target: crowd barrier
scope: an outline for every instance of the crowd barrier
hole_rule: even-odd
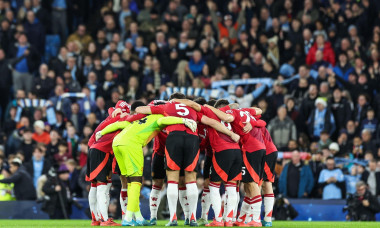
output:
[[[345,214],[342,210],[345,205],[345,200],[325,200],[303,199],[290,199],[290,201],[293,206],[299,213],[295,220],[298,221],[345,221]],[[4,201],[0,203],[0,219],[48,219],[49,217],[46,213],[41,211],[41,204],[37,203],[34,201]],[[73,212],[70,218],[73,219],[89,219],[85,212],[88,208],[88,199],[77,199],[79,204],[83,205],[83,209],[79,209],[73,205]],[[141,211],[144,217],[149,218],[149,199],[141,199]],[[198,208],[198,216],[200,215],[201,209],[199,203]],[[378,222],[380,220],[380,212],[376,217]],[[209,213],[210,219],[213,217],[213,213]]]

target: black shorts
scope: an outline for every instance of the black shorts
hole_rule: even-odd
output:
[[[242,179],[242,155],[240,149],[231,149],[227,150],[224,150],[213,154],[211,171],[210,176],[210,181],[216,182],[223,181],[225,182],[230,181],[237,181]]]
[[[165,179],[166,175],[165,166],[165,157],[164,155],[160,155],[156,153],[154,153],[152,159],[152,171],[151,169],[152,175],[152,179]]]
[[[203,174],[203,178],[205,179],[210,178],[211,167],[212,163],[212,157],[206,156],[205,155],[204,163]]]
[[[275,172],[274,172],[277,159],[278,153],[279,152],[273,152],[268,155],[265,156],[265,163],[264,168],[263,179],[264,181],[268,181],[274,183],[275,177]]]
[[[243,152],[243,161],[242,180],[244,183],[253,182],[258,183],[256,184],[261,184],[263,176],[265,160],[265,156],[266,152],[265,150],[257,150],[259,151],[251,152]]]
[[[110,153],[106,153],[94,148],[93,148],[88,151],[88,153],[86,179],[88,181],[97,181],[105,183],[107,183],[108,179],[109,176],[112,169],[112,161],[113,157]]]
[[[199,157],[199,136],[189,134],[183,131],[175,131],[170,133],[167,137],[166,143],[165,154],[166,159],[165,166],[166,169],[175,170],[179,170],[183,169],[190,172],[194,171],[197,165]]]

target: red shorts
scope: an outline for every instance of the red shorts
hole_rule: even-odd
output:
[[[266,151],[264,150],[260,150],[253,152],[249,152],[243,151],[243,161],[244,163],[242,173],[243,176],[242,181],[246,183],[250,182],[254,182],[260,185],[262,181],[264,171],[265,157]]]
[[[275,177],[275,172],[274,172],[277,159],[277,152],[273,152],[265,156],[265,163],[264,168],[263,179],[264,181],[268,181],[274,183]]]

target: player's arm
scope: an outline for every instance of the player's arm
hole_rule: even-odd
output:
[[[197,125],[195,121],[189,119],[176,117],[168,116],[170,117],[163,117],[157,120],[157,124],[158,124],[160,128],[163,128],[167,126],[167,125],[182,124],[183,124],[189,128],[194,132],[196,131],[197,127]]]
[[[205,107],[207,107],[213,111],[215,113],[219,119],[225,122],[228,122],[229,123],[234,121],[234,116],[230,114],[225,113],[209,105],[205,105]]]
[[[151,107],[149,106],[139,106],[141,107],[137,107],[135,110],[136,113],[147,114],[152,114]]]
[[[221,123],[204,115],[203,115],[201,119],[201,123],[209,126],[220,132],[229,136],[236,142],[238,142],[240,138],[240,136],[229,130]]]
[[[126,121],[122,121],[120,122],[116,122],[109,125],[102,130],[96,133],[96,140],[99,140],[102,136],[112,132],[116,131],[120,129],[123,129],[129,125],[130,125],[130,122]]]
[[[201,105],[200,105],[193,101],[186,99],[173,99],[174,102],[178,102],[184,104],[189,107],[190,107],[196,111],[199,112],[201,109]]]

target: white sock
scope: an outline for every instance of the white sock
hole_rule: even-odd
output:
[[[220,184],[215,184],[217,183],[210,182],[209,186],[210,190],[210,199],[212,207],[214,212],[215,218],[216,221],[220,222],[222,221],[221,206],[221,199],[220,192],[219,187],[220,189]]]
[[[186,184],[187,200],[187,201],[189,205],[189,216],[190,220],[192,220],[196,221],[196,217],[198,198],[198,189],[195,181]]]
[[[174,181],[168,181],[167,194],[167,200],[170,212],[170,222],[174,221],[172,220],[177,220],[176,209],[177,211],[178,193],[178,183]]]
[[[249,221],[248,220],[251,206],[250,202],[250,198],[249,197],[245,197],[242,204],[240,211],[240,214],[238,219],[236,220],[239,222]]]
[[[157,218],[157,213],[160,201],[159,197],[160,195],[161,187],[159,187],[155,185],[153,185],[152,188],[150,195],[149,203],[150,207],[150,214],[151,212],[150,219]]]
[[[102,218],[103,221],[107,221],[108,219],[108,207],[109,203],[107,194],[109,194],[107,191],[107,184],[102,183],[97,185],[97,202],[98,208],[97,208],[101,218]]]
[[[189,212],[190,214],[189,207],[189,206],[187,194],[186,187],[181,187],[183,188],[179,188],[179,201],[184,213],[185,220],[189,218]]]
[[[273,221],[272,220],[272,214],[274,203],[274,195],[273,193],[271,194],[265,194],[264,197],[264,208],[265,212],[264,221],[269,222]]]
[[[228,223],[228,221],[232,221],[234,214],[234,213],[236,206],[237,199],[235,198],[237,197],[236,192],[236,184],[234,185],[227,185],[226,190],[228,197],[226,198],[227,204],[226,213],[226,217],[225,219]]]
[[[202,214],[201,217],[203,219],[208,220],[208,214],[211,203],[210,198],[210,192],[209,188],[204,188],[203,191],[201,201]]]
[[[99,221],[97,206],[97,190],[96,183],[91,183],[91,187],[88,196],[89,203],[92,219],[92,220],[97,221]]]
[[[121,189],[120,196],[120,202],[122,213],[122,218],[123,220],[126,213],[126,211],[128,200],[128,198],[127,189]]]
[[[239,187],[236,187],[236,201],[234,213],[232,221],[235,222],[236,220],[238,208],[240,201],[240,194]]]
[[[107,201],[108,203],[107,208],[108,208],[110,201],[110,190],[112,185],[112,181],[110,178],[107,182],[107,192],[106,190],[107,194]]]
[[[252,211],[253,217],[252,219],[257,222],[261,222],[261,213],[262,199],[261,195],[259,195],[254,197],[253,196],[252,207]]]

